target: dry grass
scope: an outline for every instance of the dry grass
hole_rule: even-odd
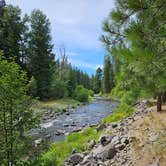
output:
[[[129,131],[131,135],[135,137],[136,138],[134,142],[133,143],[133,153],[134,151],[132,158],[134,165],[139,166],[145,166],[159,160],[160,166],[165,166],[166,164],[166,105],[164,105],[163,108],[164,111],[162,112],[157,112],[156,110],[156,106],[154,106],[147,109],[152,110],[153,110],[152,114],[151,114],[148,116],[141,118],[133,123],[132,125],[132,129]],[[159,137],[155,140],[157,141],[151,142],[149,141],[149,137],[151,133],[152,132],[156,134],[159,134]],[[140,146],[140,143],[143,144],[143,147]]]

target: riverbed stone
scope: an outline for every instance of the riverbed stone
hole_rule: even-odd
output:
[[[83,131],[81,130],[84,128],[80,127],[77,127],[73,129],[72,132],[72,133],[77,132]]]

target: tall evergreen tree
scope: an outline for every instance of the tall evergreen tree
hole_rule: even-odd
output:
[[[110,93],[113,87],[113,71],[111,63],[110,57],[111,56],[107,55],[106,54],[104,62],[103,77],[103,89],[104,93]]]
[[[37,94],[41,99],[45,99],[49,98],[49,91],[51,79],[51,68],[52,62],[54,58],[52,52],[53,45],[51,43],[50,27],[50,23],[47,17],[39,10],[34,10],[31,15],[30,21],[31,23],[31,28],[29,46],[29,66],[30,72],[35,78],[37,82]]]
[[[96,71],[95,77],[94,80],[95,84],[94,82],[95,86],[94,84],[94,89],[95,93],[97,93],[101,92],[102,82],[102,70],[99,66]]]
[[[10,59],[11,57],[15,57],[15,61],[20,65],[25,68],[25,55],[23,54],[24,46],[26,45],[22,44],[26,42],[25,37],[25,33],[27,30],[26,21],[27,23],[27,17],[24,17],[22,20],[21,13],[21,9],[20,11],[19,7],[15,7],[11,5],[8,5],[8,6],[1,8],[0,26],[0,49],[4,51],[4,54],[7,59]],[[3,6],[5,4],[4,1],[1,1]]]

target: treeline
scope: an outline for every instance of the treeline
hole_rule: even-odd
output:
[[[166,5],[165,1],[161,0],[146,0],[142,1],[138,0],[133,1],[129,0],[116,0],[116,8],[110,13],[108,17],[105,21],[103,25],[103,29],[106,34],[101,37],[102,42],[104,43],[106,48],[108,52],[111,57],[114,80],[115,87],[111,93],[116,96],[124,100],[129,104],[132,104],[134,100],[140,97],[152,97],[157,98],[157,110],[160,111],[162,110],[161,105],[165,101],[166,81],[166,38],[166,13],[165,11]]]
[[[92,88],[95,93],[111,93],[112,90],[115,84],[114,79],[113,66],[111,61],[111,57],[108,55],[106,55],[104,59],[104,62],[103,69],[99,67],[97,69],[95,75],[92,75],[92,79],[91,79],[92,84]]]
[[[38,10],[33,10],[29,17],[27,14],[22,17],[19,7],[15,7],[11,5],[6,5],[5,1],[0,1],[0,48],[3,52],[3,57],[5,57],[9,62],[13,59],[20,66],[22,70],[26,71],[28,76],[28,94],[34,97],[38,97],[42,100],[52,99],[66,97],[73,97],[74,91],[78,85],[82,85],[89,90],[91,87],[90,77],[85,73],[73,67],[68,63],[66,51],[64,46],[60,46],[59,49],[60,58],[57,59],[56,55],[53,51],[53,46],[51,38],[50,26],[50,22],[46,15],[42,11]]]

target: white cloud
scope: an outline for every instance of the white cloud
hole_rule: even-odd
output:
[[[68,61],[74,66],[88,68],[94,70],[95,70],[99,67],[103,68],[102,67],[102,65],[98,64],[94,64],[86,62],[81,60],[69,58]]]
[[[99,41],[98,40],[102,32],[101,31],[102,22],[104,19],[108,14],[110,10],[114,5],[112,0],[56,0],[49,0],[45,1],[37,0],[6,0],[7,3],[11,3],[15,5],[19,5],[21,9],[22,9],[24,13],[30,13],[34,8],[38,8],[42,10],[49,18],[51,22],[52,27],[53,41],[57,43],[59,42],[63,42],[68,46],[73,46],[86,49],[101,49],[101,45]]]

